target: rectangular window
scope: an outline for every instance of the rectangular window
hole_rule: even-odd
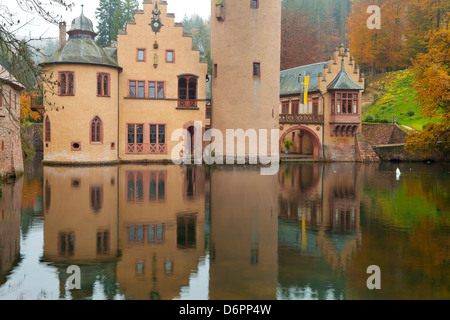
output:
[[[109,253],[109,231],[100,231],[98,232],[97,233],[97,253],[98,255],[105,254]]]
[[[156,144],[157,142],[157,125],[150,125],[150,143],[152,144]]]
[[[97,96],[108,97],[110,96],[110,74],[106,73],[98,73],[97,76]]]
[[[138,81],[138,98],[144,98],[145,96],[145,81]]]
[[[218,65],[216,64],[214,64],[213,71],[213,77],[216,78],[217,78],[218,74]]]
[[[165,144],[166,142],[165,133],[166,133],[165,129],[165,125],[159,125],[158,130],[158,143],[161,144]]]
[[[163,99],[164,97],[164,83],[162,82],[158,82],[157,86],[158,92],[158,97],[159,99]]]
[[[143,142],[143,124],[129,124],[128,127],[128,144],[142,144]]]
[[[137,61],[140,62],[145,62],[146,58],[145,53],[146,53],[145,49],[137,49]]]
[[[136,81],[130,81],[129,84],[129,97],[134,98],[136,97]]]
[[[167,50],[166,53],[166,62],[169,63],[174,63],[175,61],[175,55],[174,50]]]
[[[294,114],[294,115],[299,113],[299,102],[297,101],[292,101],[292,114]]]
[[[75,247],[75,235],[72,233],[60,233],[59,236],[59,255],[62,256],[72,256],[74,255]]]
[[[149,98],[152,99],[164,99],[165,97],[165,83],[163,82],[159,82],[149,81],[149,86],[148,84],[149,92]]]
[[[59,94],[62,95],[74,95],[74,72],[59,72]]]
[[[150,144],[165,144],[166,142],[166,126],[163,124],[150,124]]]
[[[149,82],[149,98],[154,99],[156,98],[156,93],[155,82]]]
[[[282,105],[282,114],[289,114],[289,102],[283,102]]]
[[[259,1],[257,0],[251,0],[250,3],[250,7],[253,9],[257,9],[259,6]]]
[[[260,77],[261,73],[261,68],[260,63],[256,62],[254,63],[253,64],[253,76],[256,77]]]

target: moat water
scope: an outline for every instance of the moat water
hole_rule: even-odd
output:
[[[0,299],[146,299],[232,300],[371,299],[450,299],[450,165],[443,163],[384,163],[378,164],[328,163],[283,164],[277,176],[261,176],[258,168],[247,166],[226,166],[218,167],[159,165],[128,165],[105,167],[43,167],[38,157],[26,165],[26,174],[13,182],[2,186],[0,196]],[[380,266],[380,289],[369,290],[367,268],[373,265]],[[68,266],[78,266],[80,271],[80,289],[70,289]]]

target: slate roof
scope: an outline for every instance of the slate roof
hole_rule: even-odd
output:
[[[336,77],[327,87],[328,90],[362,90],[365,88],[363,88],[352,80],[347,74],[345,71],[343,65],[342,68],[338,75]]]
[[[318,91],[318,77],[319,73],[323,73],[324,66],[328,66],[328,62],[320,62],[322,63],[317,63],[298,67],[286,70],[280,71],[280,95],[289,95],[300,94],[301,87],[299,81],[298,83],[299,74],[310,77],[309,92]]]
[[[323,74],[324,67],[328,67],[329,62],[318,63],[312,64],[281,71],[280,76],[280,95],[295,95],[300,94],[301,87],[298,80],[299,74],[310,77],[309,92],[314,92],[318,91],[318,80],[319,74]],[[363,88],[356,83],[348,76],[343,68],[333,81],[327,87],[328,90],[363,90]]]
[[[117,48],[102,48],[94,41],[95,33],[93,27],[92,22],[81,14],[81,16],[73,20],[69,33],[69,39],[62,49],[58,49],[54,55],[54,56],[46,60],[42,65],[63,63],[84,64],[89,64],[109,66],[118,68],[117,55]]]

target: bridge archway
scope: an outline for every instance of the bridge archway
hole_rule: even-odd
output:
[[[294,148],[293,152],[299,154],[305,155],[309,155],[315,159],[320,159],[322,156],[322,146],[321,142],[319,138],[315,132],[309,128],[305,126],[293,126],[284,132],[281,137],[279,142],[280,146],[280,151],[283,152],[284,151],[283,140],[288,139],[294,141]]]

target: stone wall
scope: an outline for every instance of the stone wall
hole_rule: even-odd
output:
[[[405,143],[408,134],[401,129],[397,124],[378,124],[362,123],[362,131],[364,135],[368,141],[371,145],[377,145],[400,144]]]
[[[0,99],[2,99],[2,103],[0,105],[0,178],[7,176],[14,176],[23,172],[23,161],[20,134],[19,117],[20,119],[20,92],[14,87],[8,84],[2,84],[0,92]]]
[[[390,145],[383,145],[373,146],[374,149],[378,156],[384,161],[428,161],[426,160],[433,161],[446,161],[450,160],[448,156],[446,157],[443,155],[435,152],[427,156],[420,156],[418,152],[412,155],[404,149],[404,144],[392,144]]]

